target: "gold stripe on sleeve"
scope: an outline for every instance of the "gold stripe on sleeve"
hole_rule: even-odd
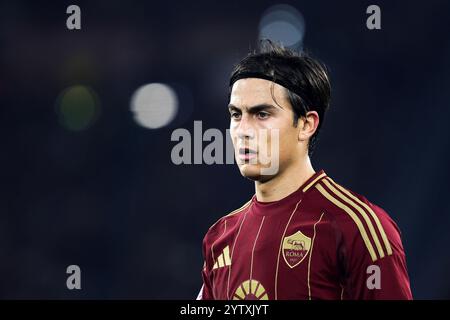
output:
[[[377,234],[376,233],[372,222],[366,212],[358,205],[338,190],[326,179],[324,179],[323,182],[334,194],[337,198],[339,198],[345,202],[360,213],[366,223],[367,226],[374,241],[378,251],[380,258],[383,258],[385,255]]]
[[[354,212],[354,211],[347,206],[331,195],[324,189],[322,185],[318,184],[315,187],[321,194],[331,202],[346,212],[353,220],[357,226],[370,255],[373,262],[377,260],[376,254],[367,234],[361,221],[358,217]]]
[[[370,213],[374,220],[376,224],[381,235],[382,239],[387,251],[387,255],[392,255],[392,249],[383,227],[378,217],[370,207],[347,190],[346,189],[335,182],[331,178],[327,178],[332,181],[331,182],[344,193],[351,198],[356,202],[362,206]]]

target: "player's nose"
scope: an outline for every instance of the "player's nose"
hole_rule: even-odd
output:
[[[241,120],[236,130],[237,137],[241,139],[251,139],[255,137],[255,130],[252,125],[248,118],[246,116],[242,116]]]

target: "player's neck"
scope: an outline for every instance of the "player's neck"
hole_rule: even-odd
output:
[[[300,188],[315,172],[311,164],[309,156],[298,162],[298,164],[291,166],[271,179],[265,182],[255,181],[255,191],[257,200],[263,202],[279,201]]]

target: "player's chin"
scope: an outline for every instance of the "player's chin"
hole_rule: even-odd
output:
[[[259,180],[259,178],[261,174],[259,166],[255,164],[243,163],[239,163],[238,165],[242,176],[252,180]]]
[[[242,176],[243,176],[248,179],[255,181],[263,181],[268,179],[269,177],[263,174],[263,172],[262,167],[258,164],[253,164],[245,163],[243,164],[239,164],[239,168]]]

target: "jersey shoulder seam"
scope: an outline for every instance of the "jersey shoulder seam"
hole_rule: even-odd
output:
[[[251,204],[252,203],[252,199],[251,199],[248,201],[243,205],[237,209],[234,210],[226,214],[220,218],[212,225],[210,227],[208,230],[208,231],[210,230],[220,222],[229,217],[237,214],[248,208]]]

